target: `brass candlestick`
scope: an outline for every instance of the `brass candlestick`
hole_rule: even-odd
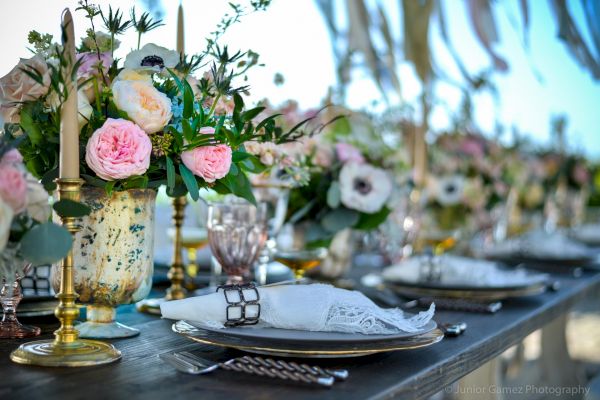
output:
[[[54,332],[55,340],[43,340],[30,342],[23,344],[17,349],[11,353],[10,359],[16,363],[46,366],[63,366],[74,367],[99,365],[109,363],[120,359],[122,353],[110,344],[94,340],[82,340],[78,338],[78,332],[74,326],[74,321],[79,317],[79,309],[75,303],[77,296],[74,289],[74,269],[73,254],[71,250],[62,262],[61,269],[60,293],[56,296],[59,300],[59,304],[55,310],[55,314],[61,323],[60,328]],[[80,189],[83,181],[77,178],[69,179],[57,179],[59,199],[65,199],[79,201],[80,197]],[[73,235],[81,229],[76,217],[61,217],[63,226]]]
[[[171,280],[171,285],[166,294],[165,298],[167,301],[172,300],[177,300],[185,298],[187,291],[183,286],[185,275],[185,269],[182,256],[182,236],[181,229],[183,224],[185,208],[187,204],[187,200],[185,196],[181,196],[173,199],[173,219],[175,230],[173,242],[174,242],[174,247],[173,262],[167,276]]]
[[[154,299],[148,299],[137,303],[137,311],[160,315],[160,304],[165,301],[176,300],[182,299],[186,297],[187,292],[183,285],[185,276],[185,269],[182,256],[182,238],[181,229],[183,224],[185,213],[185,208],[187,204],[187,200],[185,196],[181,196],[173,199],[173,220],[175,231],[173,241],[174,248],[173,261],[167,275],[171,282],[171,286],[167,290],[164,298]]]

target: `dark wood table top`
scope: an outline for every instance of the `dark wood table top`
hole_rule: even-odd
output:
[[[218,349],[193,342],[172,332],[170,321],[136,313],[131,306],[121,307],[119,319],[124,323],[137,327],[142,332],[138,337],[111,341],[123,352],[122,360],[112,365],[82,368],[47,368],[17,365],[9,360],[9,353],[25,340],[0,340],[0,399],[57,400],[90,399],[227,399],[331,399],[422,398],[437,392],[475,369],[570,309],[578,301],[600,288],[600,273],[588,271],[579,278],[556,275],[561,284],[560,290],[532,297],[506,301],[502,310],[494,315],[441,311],[435,315],[438,322],[466,321],[468,325],[466,333],[457,338],[447,338],[435,345],[427,348],[348,359],[326,360],[310,360],[315,364],[348,368],[351,377],[345,382],[337,383],[330,389],[301,386],[227,371],[217,371],[205,376],[195,376],[179,373],[158,359],[158,353],[187,350],[214,359],[224,359],[241,354],[235,351]],[[42,337],[49,337],[56,324],[39,324],[44,330]]]

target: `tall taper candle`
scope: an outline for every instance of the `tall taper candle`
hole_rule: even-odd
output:
[[[184,53],[185,44],[184,39],[184,25],[183,8],[181,2],[178,8],[177,31],[177,50],[182,56]]]
[[[61,108],[60,149],[59,174],[59,178],[79,178],[79,138],[78,117],[77,83],[72,78],[71,70],[76,61],[74,28],[72,16],[68,8],[63,11],[62,20],[62,26],[64,31],[63,40],[64,54],[66,58],[66,66],[63,72],[63,77],[67,92],[67,97]]]

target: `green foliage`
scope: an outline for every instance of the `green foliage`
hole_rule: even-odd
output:
[[[390,209],[384,206],[380,211],[372,214],[361,213],[358,221],[354,226],[355,230],[356,229],[367,231],[374,230],[386,220],[391,211]]]
[[[64,258],[72,248],[72,236],[64,227],[48,222],[36,226],[29,230],[23,237],[21,241],[21,252],[24,258],[35,266],[54,263]]]
[[[360,217],[358,212],[356,211],[345,208],[337,208],[325,214],[321,220],[321,226],[328,232],[333,234],[346,228],[352,227],[358,222]]]
[[[88,206],[82,203],[75,201],[67,199],[61,199],[53,204],[53,208],[56,212],[56,213],[62,217],[74,217],[79,218],[90,214],[91,210]]]

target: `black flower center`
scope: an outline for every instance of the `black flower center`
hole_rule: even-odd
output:
[[[141,63],[141,66],[151,66],[149,67],[159,66],[160,68],[164,68],[164,62],[163,58],[155,55],[150,55],[152,56],[148,56],[144,57]]]
[[[455,185],[453,184],[448,184],[446,187],[446,193],[451,194],[457,191],[457,189]]]
[[[365,195],[371,192],[373,188],[372,187],[371,183],[363,179],[359,178],[355,178],[354,183],[354,189],[358,192],[363,195]]]

